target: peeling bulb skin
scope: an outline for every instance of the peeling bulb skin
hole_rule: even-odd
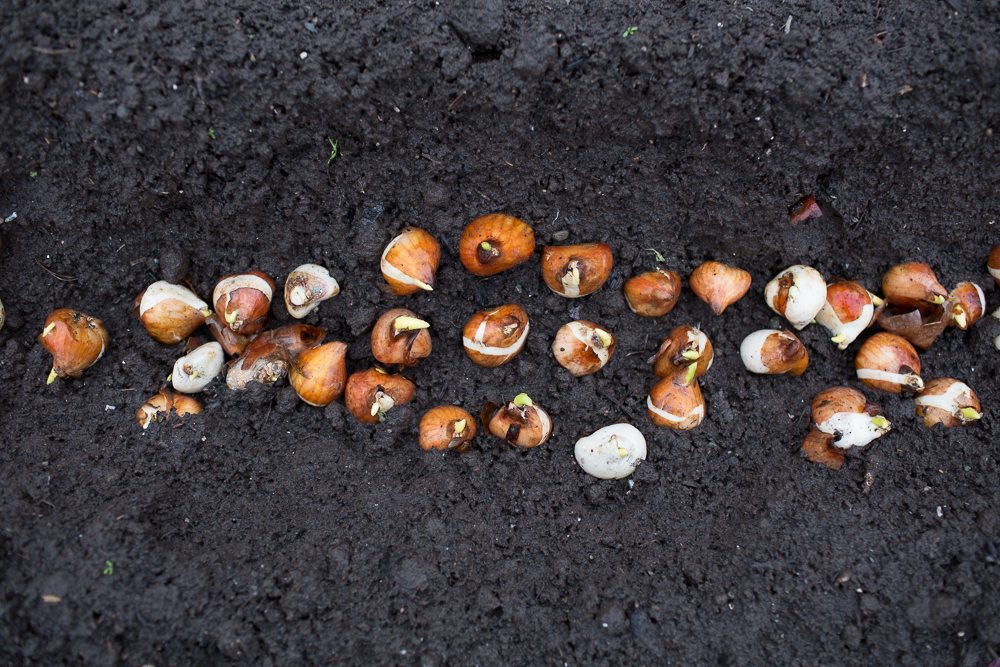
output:
[[[843,466],[846,457],[842,450],[832,445],[834,436],[812,427],[803,442],[802,449],[804,455],[810,462],[821,464],[833,470],[838,470]]]
[[[558,330],[552,345],[552,352],[558,363],[577,378],[595,373],[606,365],[614,352],[615,338],[609,331],[592,322],[585,320],[578,320],[564,325]]]
[[[794,265],[781,272],[765,286],[765,299],[769,307],[775,312],[788,320],[796,329],[801,330],[813,321],[826,303],[827,293],[827,285],[821,274],[812,267],[801,265]]]
[[[408,367],[414,366],[422,359],[430,355],[432,348],[432,342],[429,330],[430,324],[409,309],[397,308],[388,311],[378,318],[372,329],[371,338],[371,351],[376,360],[385,365],[398,365]]]
[[[347,375],[346,361],[347,345],[342,342],[335,341],[310,348],[300,353],[291,366],[288,373],[289,383],[304,402],[312,406],[323,407],[340,398],[344,391]]]
[[[692,429],[701,424],[705,415],[705,404],[698,381],[684,383],[682,378],[675,377],[662,378],[652,389],[647,397],[647,414],[655,425],[683,431]]]
[[[1000,286],[1000,244],[996,244],[991,250],[987,262],[987,267],[990,274],[994,279],[997,285]]]
[[[326,329],[306,324],[295,323],[281,326],[257,335],[252,341],[256,344],[262,344],[266,341],[274,343],[285,350],[290,361],[294,361],[301,353],[320,344],[326,335]]]
[[[543,280],[552,291],[566,298],[579,298],[592,294],[601,288],[610,276],[613,265],[613,257],[611,247],[603,242],[561,246],[547,246],[542,249],[541,268]]]
[[[814,429],[831,436],[829,445],[841,449],[848,449],[852,447],[864,447],[872,441],[888,432],[891,428],[889,421],[882,415],[879,407],[868,402],[865,396],[860,391],[847,387],[833,387],[821,392],[814,397],[811,406],[811,416]]]
[[[102,321],[97,318],[69,308],[61,308],[52,312],[45,321],[37,341],[52,355],[52,366],[46,383],[51,384],[56,377],[67,378],[76,378],[81,376],[85,370],[95,364],[103,355],[109,344],[109,335]]]
[[[258,270],[252,270],[245,273],[228,275],[219,280],[213,292],[213,301],[218,322],[237,334],[248,336],[259,332],[267,322],[270,305],[275,289],[275,283],[268,275]]]
[[[378,424],[384,419],[387,413],[395,407],[409,403],[417,390],[415,384],[401,375],[388,373],[378,367],[354,373],[348,378],[344,394],[345,406],[358,421],[367,424]]]
[[[750,288],[752,281],[751,275],[745,270],[714,261],[707,261],[698,266],[692,273],[689,279],[689,283],[692,290],[700,299],[709,305],[715,315],[721,315],[725,309],[742,298]]]
[[[157,280],[136,297],[134,307],[136,315],[152,338],[162,344],[175,344],[184,340],[205,323],[206,317],[210,314],[209,305],[186,287]]]
[[[194,398],[162,388],[159,392],[146,401],[136,412],[136,421],[143,430],[148,429],[152,424],[169,420],[172,416],[181,417],[193,414],[199,414],[203,411],[200,403]]]
[[[679,300],[682,288],[680,275],[672,271],[659,269],[635,276],[626,281],[623,290],[628,305],[632,312],[643,317],[660,317],[669,313],[675,306]]]
[[[654,374],[660,378],[671,377],[681,373],[687,383],[703,376],[711,367],[714,360],[714,349],[707,335],[698,329],[688,325],[681,325],[673,329],[662,341],[657,352],[650,361],[653,365]]]
[[[459,242],[459,259],[470,273],[482,277],[492,276],[528,261],[535,251],[535,236],[532,228],[525,222],[511,215],[500,213],[491,213],[474,218],[465,228]]]
[[[298,319],[302,319],[319,307],[320,303],[338,295],[340,291],[339,283],[330,275],[329,270],[319,265],[308,263],[299,266],[289,274],[285,281],[284,294],[286,309],[291,317]]]
[[[882,291],[890,306],[899,311],[919,310],[922,314],[928,314],[943,303],[947,297],[947,291],[939,282],[932,268],[928,264],[917,262],[910,262],[894,266],[883,276]]]
[[[878,332],[863,343],[855,358],[855,368],[858,379],[867,386],[877,390],[898,394],[904,391],[919,392],[925,387],[920,375],[921,365],[918,353],[910,343],[900,336],[885,332]]]
[[[234,357],[241,356],[249,345],[253,337],[237,334],[227,327],[224,323],[220,322],[216,314],[213,314],[206,319],[206,325],[216,342],[220,344],[227,356]]]
[[[177,360],[173,366],[170,381],[176,391],[189,394],[200,392],[220,374],[225,360],[224,352],[221,345],[215,342],[201,345]]]
[[[986,310],[986,300],[982,289],[976,284],[972,282],[961,282],[950,293],[944,305],[944,316],[946,324],[964,331],[969,329],[982,318]]]
[[[425,451],[439,450],[444,451],[452,450],[461,452],[467,450],[478,431],[473,416],[459,406],[441,405],[430,409],[421,418],[419,426],[419,445]]]
[[[380,260],[380,267],[383,277],[393,293],[400,296],[410,295],[422,291],[433,291],[441,254],[439,242],[429,233],[416,227],[409,227],[398,236],[391,240],[384,250]]]
[[[622,423],[604,427],[577,441],[574,448],[574,452],[577,463],[586,473],[599,479],[621,479],[630,476],[645,459],[647,454],[646,440],[641,432],[632,425]]]
[[[476,364],[485,367],[496,367],[505,363],[518,354],[526,342],[530,327],[527,314],[522,307],[516,304],[507,304],[490,310],[481,311],[473,315],[466,323],[463,330],[463,346],[468,357]]]
[[[832,340],[840,350],[845,350],[866,329],[873,323],[876,315],[876,307],[871,294],[863,285],[853,281],[840,281],[831,283],[827,286],[825,303],[816,316],[816,322],[828,330]]]
[[[504,406],[484,409],[483,418],[491,434],[515,447],[527,449],[539,446],[548,440],[552,431],[552,420],[547,412],[528,398],[526,394],[520,394]]]
[[[981,404],[975,392],[966,384],[954,378],[936,378],[926,383],[924,390],[915,399],[915,414],[922,419],[925,426],[931,428],[939,424],[945,428],[951,428],[968,425],[979,421],[983,415]]]
[[[287,349],[266,338],[258,337],[247,348],[243,355],[232,363],[227,373],[226,380],[227,385],[231,390],[240,391],[244,390],[252,383],[256,383],[268,385],[275,384],[286,377],[291,362]]]
[[[740,353],[744,366],[751,372],[757,374],[774,375],[787,374],[793,376],[800,376],[807,370],[809,359],[808,352],[801,340],[790,331],[785,330],[763,329],[750,334],[741,342]]]

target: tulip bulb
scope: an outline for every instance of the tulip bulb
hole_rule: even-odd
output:
[[[865,446],[891,429],[891,423],[882,415],[879,407],[868,402],[865,396],[859,391],[846,387],[834,387],[821,392],[814,397],[811,406],[811,417],[815,429],[832,437],[829,444],[840,449]]]
[[[442,405],[430,409],[421,418],[419,426],[419,445],[424,451],[437,450],[450,450],[463,451],[468,448],[476,433],[477,429],[474,418],[465,410],[459,407],[450,405]]]
[[[500,407],[488,405],[484,408],[482,417],[490,433],[516,447],[528,449],[536,447],[544,443],[549,439],[552,429],[551,417],[539,406],[535,405],[527,394],[520,393],[511,401]]]
[[[948,325],[954,326],[962,330],[968,330],[983,316],[986,310],[986,301],[983,291],[977,284],[970,282],[961,282],[951,291],[944,305],[944,317]]]
[[[514,304],[507,304],[491,310],[478,312],[469,319],[463,330],[463,343],[465,351],[471,360],[478,365],[486,367],[496,367],[508,361],[519,353],[525,343],[529,330],[529,323],[527,314],[521,306]]]
[[[679,299],[682,287],[680,277],[676,272],[660,269],[631,277],[624,285],[624,294],[629,307],[633,313],[646,317],[658,317],[668,314],[675,306]]]
[[[202,407],[197,400],[189,396],[175,393],[163,387],[159,392],[146,401],[136,412],[136,419],[138,423],[144,430],[154,423],[168,420],[172,414],[178,417],[182,417],[192,414],[198,414],[202,412]]]
[[[743,297],[749,289],[752,281],[751,275],[747,271],[721,263],[713,261],[707,261],[697,267],[692,273],[689,279],[689,283],[692,290],[700,299],[707,303],[716,315],[721,315],[725,309]]]
[[[584,320],[577,320],[564,325],[558,330],[552,345],[552,351],[558,363],[577,378],[595,373],[606,365],[614,351],[615,339],[611,333],[592,322]]]
[[[320,407],[328,405],[343,394],[347,377],[346,366],[346,354],[348,346],[344,343],[334,341],[305,350],[299,354],[288,370],[289,383],[303,401],[310,405]]]
[[[247,348],[243,355],[232,363],[227,373],[226,382],[230,389],[240,391],[245,390],[252,382],[267,385],[275,384],[287,376],[290,363],[290,358],[287,349],[267,338],[258,337]]]
[[[135,302],[135,312],[151,337],[163,344],[175,344],[185,339],[206,322],[206,317],[211,314],[208,305],[190,290],[185,287],[163,281],[156,281],[137,296]]]
[[[781,272],[766,285],[765,292],[765,299],[768,305],[773,311],[786,318],[796,329],[801,330],[814,320],[826,302],[827,286],[821,274],[812,267],[801,265],[794,265]]]
[[[928,313],[945,302],[948,292],[939,282],[932,268],[924,263],[910,262],[894,266],[883,277],[882,291],[889,304],[898,310],[919,310],[923,313]]]
[[[682,373],[683,383],[688,384],[705,374],[710,368],[714,360],[714,350],[707,336],[697,328],[686,325],[681,325],[673,329],[663,340],[656,354],[649,360],[654,366],[654,374],[661,379]]]
[[[646,440],[641,432],[632,425],[621,423],[604,427],[577,441],[574,448],[575,458],[582,469],[587,473],[599,479],[620,479],[630,476],[645,459],[647,454]]]
[[[546,246],[543,250],[541,261],[542,276],[547,286],[555,293],[567,298],[576,298],[589,295],[601,288],[609,277],[613,266],[613,258],[610,246],[601,243],[584,244],[563,246]]]
[[[900,336],[881,331],[865,341],[857,353],[855,360],[856,373],[859,380],[871,388],[892,393],[899,393],[905,390],[919,392],[925,387],[920,375],[921,365],[917,352],[909,342]]]
[[[221,345],[227,356],[239,356],[243,354],[252,340],[252,336],[247,336],[235,333],[223,323],[215,313],[206,318],[206,324],[215,341]]]
[[[997,244],[992,248],[987,261],[987,267],[989,272],[996,282],[999,287],[1000,285],[1000,244]]]
[[[371,348],[373,356],[382,364],[390,365],[413,366],[421,359],[431,355],[432,343],[429,331],[430,324],[420,318],[412,311],[402,308],[397,308],[385,312],[376,322],[371,333]]]
[[[414,383],[401,375],[391,375],[379,368],[374,368],[354,373],[348,378],[344,396],[346,407],[357,420],[363,423],[376,424],[382,421],[390,410],[397,406],[406,404],[412,399],[416,389]]]
[[[254,339],[254,344],[262,344],[266,341],[273,343],[285,350],[290,361],[294,360],[303,352],[320,344],[326,335],[326,328],[297,323],[281,326],[257,335]]]
[[[771,375],[787,374],[796,377],[802,375],[807,370],[809,359],[807,349],[798,337],[786,330],[763,329],[750,334],[741,342],[740,355],[745,367],[752,373]]]
[[[170,378],[170,382],[175,390],[184,393],[197,393],[201,391],[219,375],[222,369],[225,358],[222,346],[216,342],[212,342],[201,345],[178,359],[175,363]]]
[[[387,245],[381,257],[380,266],[383,276],[393,293],[400,296],[412,294],[422,290],[432,292],[440,259],[440,245],[431,234],[419,228],[409,227]]]
[[[297,319],[302,319],[317,308],[321,302],[338,295],[340,291],[339,284],[330,274],[328,269],[316,264],[307,263],[301,265],[291,272],[286,279],[284,289],[284,297],[286,308],[290,316]]]
[[[467,225],[459,241],[459,257],[466,269],[475,275],[483,277],[494,275],[527,261],[535,251],[535,237],[532,228],[521,220],[513,216],[501,213],[494,213],[477,217]]]
[[[46,383],[51,384],[57,376],[64,378],[76,378],[81,376],[84,370],[96,363],[103,355],[109,342],[109,335],[101,320],[68,308],[61,308],[52,312],[45,321],[43,329],[38,339],[41,344],[52,356],[53,364]]]
[[[661,379],[652,389],[647,397],[647,412],[653,424],[677,430],[690,430],[700,425],[705,415],[705,403],[698,382],[685,383],[682,377],[674,376]]]
[[[275,283],[269,276],[257,269],[244,273],[225,276],[218,282],[213,292],[213,303],[222,323],[236,334],[251,335],[260,331],[267,321],[271,301],[275,288]]]
[[[882,300],[875,297],[862,285],[853,281],[838,281],[828,285],[826,291],[826,300],[815,320],[832,334],[831,340],[842,350],[846,349],[860,334],[872,324],[876,315],[876,307],[880,305]]]
[[[925,426],[931,428],[938,424],[948,428],[965,425],[978,421],[983,415],[980,402],[974,391],[967,384],[952,378],[936,378],[928,382],[924,389],[915,400],[916,415],[922,418]]]

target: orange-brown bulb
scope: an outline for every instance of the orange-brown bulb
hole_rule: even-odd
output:
[[[721,315],[727,307],[739,300],[747,293],[752,281],[751,275],[745,270],[714,261],[707,261],[697,267],[692,273],[689,279],[689,283],[692,290],[700,299],[707,303],[716,315]]]
[[[468,448],[477,431],[474,418],[465,410],[459,407],[450,405],[442,405],[430,409],[421,418],[419,426],[419,445],[424,451],[437,450],[451,450],[462,451]]]
[[[80,377],[84,371],[99,360],[109,344],[109,336],[103,322],[99,319],[68,308],[61,308],[52,312],[45,321],[42,332],[37,339],[52,356],[52,367],[47,382],[52,383],[56,377],[71,378]]]
[[[275,289],[275,281],[266,274],[258,270],[252,270],[245,273],[224,276],[217,284],[213,292],[213,302],[220,322],[237,334],[244,335],[251,335],[260,331],[267,322],[270,305]]]
[[[658,317],[668,314],[675,306],[679,299],[681,292],[681,278],[676,272],[659,269],[640,274],[629,279],[624,286],[624,294],[630,309],[638,315],[646,317]]]
[[[429,356],[432,350],[432,343],[429,331],[429,323],[419,318],[413,311],[403,308],[396,308],[388,311],[379,317],[372,329],[371,340],[371,351],[376,360],[383,364],[390,365],[413,366],[421,359]]]
[[[603,286],[609,277],[613,266],[613,255],[609,245],[602,243],[583,244],[562,246],[546,246],[543,250],[541,261],[542,276],[547,286],[554,292],[566,298],[576,298],[586,296],[595,292]]]
[[[334,341],[308,349],[300,353],[288,371],[289,383],[303,401],[310,405],[321,407],[329,404],[340,397],[343,393],[347,377],[346,366],[346,352],[348,346],[344,343]]]
[[[459,242],[459,257],[466,269],[475,275],[484,277],[494,275],[527,261],[535,251],[535,238],[533,230],[528,224],[513,216],[502,213],[493,213],[474,218],[465,228]]]
[[[374,424],[381,422],[389,411],[398,406],[406,404],[412,399],[416,389],[414,383],[401,375],[387,373],[378,367],[354,373],[348,378],[344,396],[346,407],[357,420],[363,423]]]

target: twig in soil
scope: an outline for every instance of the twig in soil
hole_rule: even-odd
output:
[[[58,280],[66,282],[74,282],[78,279],[75,277],[62,275],[57,273],[53,271],[47,267],[37,259],[34,259],[35,263],[41,268]]]
[[[55,56],[65,55],[73,52],[74,49],[70,48],[59,48],[55,49],[38,46],[32,46],[32,50],[37,53],[44,55]]]
[[[424,159],[430,161],[435,164],[442,164],[442,162],[435,159],[426,154],[421,153],[419,156]]]

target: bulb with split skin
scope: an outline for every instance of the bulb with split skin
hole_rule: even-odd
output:
[[[982,407],[977,395],[968,385],[954,378],[936,378],[927,382],[923,390],[915,399],[915,414],[922,419],[925,426],[931,428],[939,424],[946,428],[950,428],[972,424],[979,421],[983,415]]]
[[[975,283],[966,281],[958,284],[950,293],[944,304],[944,318],[947,325],[952,326],[964,331],[970,328],[981,319],[986,310],[986,300],[982,289]]]
[[[441,253],[439,244],[435,238],[425,230],[410,226],[390,241],[383,252],[380,262],[380,267],[383,277],[393,293],[400,296],[410,295],[422,291],[432,291],[434,286]]]
[[[244,273],[225,275],[216,285],[213,291],[213,301],[219,323],[227,327],[236,334],[248,336],[257,333],[262,330],[267,321],[271,302],[275,288],[275,282],[268,275],[258,270],[252,270]]]
[[[221,345],[227,356],[234,357],[241,356],[249,345],[254,336],[241,335],[234,332],[225,325],[224,321],[221,321],[217,314],[214,313],[206,318],[206,325],[213,338]]]
[[[827,285],[825,303],[816,316],[816,322],[828,330],[832,340],[840,350],[844,350],[866,329],[872,324],[876,316],[876,309],[883,305],[883,300],[869,292],[863,285],[854,281],[836,281]]]
[[[396,308],[388,311],[378,318],[372,329],[371,338],[371,351],[376,360],[385,365],[398,365],[408,367],[414,366],[422,359],[430,355],[433,347],[429,330],[430,324],[412,311],[404,308]]]
[[[530,449],[545,443],[550,437],[552,430],[552,420],[548,413],[534,402],[526,393],[516,395],[513,400],[501,406],[490,404],[484,407],[481,417],[490,433],[516,447],[524,449]]]
[[[166,388],[162,388],[142,405],[136,412],[136,420],[143,430],[148,429],[152,424],[168,420],[173,416],[182,417],[193,414],[198,414],[202,412],[202,408],[199,402],[193,398],[180,393],[176,393]]]
[[[289,383],[304,402],[312,406],[323,407],[338,399],[343,394],[347,377],[346,364],[347,345],[342,342],[334,341],[303,350],[290,366],[288,373]]]
[[[552,352],[558,363],[576,377],[580,377],[596,373],[608,363],[615,349],[615,338],[609,331],[590,321],[578,320],[563,325],[557,332],[552,344]]]
[[[134,311],[151,337],[163,344],[175,344],[184,340],[205,323],[206,319],[211,313],[208,305],[190,290],[185,287],[163,281],[158,281],[151,284],[136,297],[134,304]]]
[[[892,393],[900,393],[904,391],[919,392],[925,387],[920,375],[921,365],[918,353],[910,343],[900,336],[885,332],[878,332],[863,343],[855,358],[856,375],[860,381],[871,388]]]
[[[567,298],[578,298],[594,293],[603,286],[609,277],[613,266],[613,255],[609,245],[602,243],[583,244],[562,246],[546,246],[543,250],[541,261],[542,276],[545,283],[555,293]]]
[[[714,349],[706,334],[694,327],[687,325],[676,326],[663,340],[657,352],[649,361],[654,367],[654,373],[658,378],[672,377],[680,373],[684,383],[689,384],[706,373],[710,368],[714,360]]]
[[[305,351],[320,344],[327,333],[325,328],[299,323],[294,323],[281,326],[258,334],[252,341],[256,344],[262,344],[266,342],[274,343],[285,350],[291,362]]]
[[[803,265],[793,265],[780,273],[765,286],[765,299],[769,307],[775,312],[788,320],[796,330],[801,330],[813,321],[826,303],[827,293],[827,285],[821,274],[814,268]]]
[[[225,358],[224,352],[221,345],[215,342],[203,344],[176,360],[170,378],[170,382],[176,391],[188,394],[201,392],[221,373]]]
[[[507,304],[493,309],[481,311],[473,315],[466,323],[463,330],[463,345],[468,358],[478,365],[486,367],[496,367],[505,363],[518,354],[525,344],[529,331],[528,315],[521,306],[514,304]]]
[[[599,479],[620,479],[630,476],[645,459],[647,452],[646,441],[642,433],[630,424],[621,423],[604,427],[578,440],[574,448],[575,458],[582,469],[587,473]]]
[[[647,397],[647,414],[655,425],[682,431],[693,429],[702,423],[705,415],[705,403],[698,381],[686,382],[682,374],[666,377],[655,384]]]
[[[690,275],[689,282],[692,291],[703,301],[708,304],[715,315],[721,315],[728,307],[742,298],[748,291],[752,282],[750,273],[742,269],[714,261],[706,261],[697,267]]]
[[[531,227],[523,221],[513,216],[502,213],[493,213],[476,217],[465,228],[459,242],[459,258],[467,270],[476,276],[485,277],[495,275],[529,260],[535,250],[535,236]]]
[[[844,463],[844,451],[853,447],[863,447],[891,430],[891,424],[881,413],[881,408],[869,402],[860,391],[847,387],[832,387],[817,394],[811,404],[811,430],[804,440],[802,449],[808,460],[837,469]]]
[[[292,318],[302,319],[319,307],[320,303],[338,295],[340,291],[339,283],[330,275],[329,270],[317,264],[307,263],[299,266],[287,276],[284,287],[284,299],[287,311]]]
[[[275,384],[287,376],[291,360],[287,349],[267,338],[258,336],[247,348],[243,355],[232,362],[227,372],[226,381],[228,388],[237,391],[243,391],[252,383],[267,385]]]
[[[78,378],[102,357],[109,343],[109,335],[102,321],[97,318],[69,308],[61,308],[52,312],[46,319],[37,341],[52,355],[52,366],[46,382],[50,385],[57,377],[66,378]]]
[[[344,394],[345,406],[358,421],[367,424],[379,424],[393,408],[403,405],[411,401],[416,389],[414,383],[401,375],[388,373],[380,368],[373,368],[353,373],[348,379]]]
[[[675,272],[662,269],[658,269],[637,275],[626,281],[623,290],[628,305],[632,312],[643,317],[660,317],[669,313],[676,305],[680,297],[682,287],[680,276]]]
[[[942,305],[947,298],[947,290],[940,284],[934,271],[928,264],[919,262],[908,262],[891,267],[883,277],[882,292],[891,307],[899,311],[919,310],[922,314],[928,314]]]
[[[477,429],[474,418],[465,410],[457,406],[449,405],[441,405],[430,409],[421,418],[419,426],[419,445],[424,451],[439,450],[448,450],[463,451],[468,448],[476,433]]]
[[[756,374],[775,375],[786,374],[794,377],[801,376],[807,369],[809,361],[808,351],[800,339],[791,332],[786,330],[763,329],[750,334],[741,342],[740,353],[744,366],[751,372]]]

